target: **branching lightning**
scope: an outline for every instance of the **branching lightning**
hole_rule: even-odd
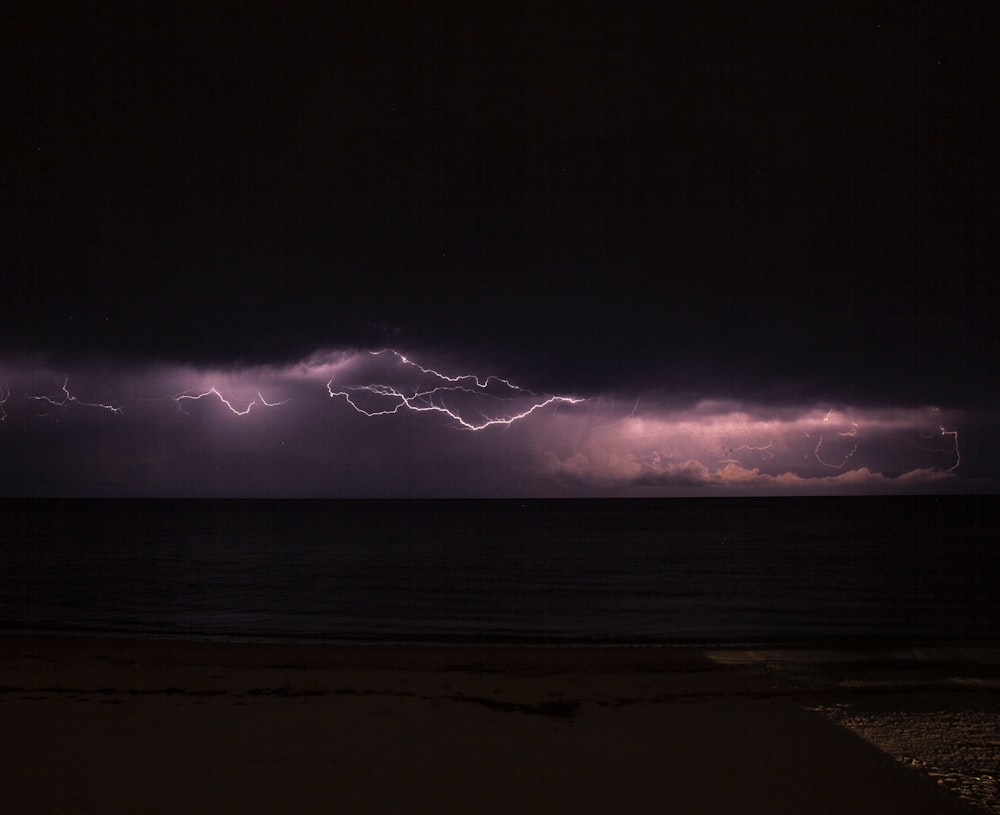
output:
[[[205,397],[214,396],[233,414],[239,416],[248,415],[254,406],[259,403],[267,407],[276,407],[286,404],[288,400],[272,403],[268,402],[257,390],[257,399],[250,401],[245,408],[241,410],[236,407],[213,386],[208,390],[198,394],[184,393],[178,394],[171,397],[178,405],[179,409],[183,410],[181,404],[182,400],[198,401]]]
[[[68,377],[66,377],[61,389],[63,394],[62,398],[57,400],[45,395],[30,396],[30,398],[36,401],[43,401],[57,407],[64,407],[72,404],[87,407],[97,408],[117,414],[121,414],[122,410],[120,407],[110,404],[84,402],[80,400],[69,391],[68,386]]]
[[[465,430],[480,431],[493,426],[509,426],[548,406],[555,404],[576,404],[587,401],[583,398],[555,395],[542,397],[507,380],[493,375],[482,378],[474,374],[446,375],[436,370],[419,365],[396,350],[385,349],[369,353],[375,356],[389,353],[405,365],[413,367],[433,380],[446,383],[425,387],[415,387],[406,391],[392,385],[379,383],[345,386],[335,390],[333,377],[327,383],[328,395],[332,398],[340,397],[357,412],[369,418],[396,414],[404,410],[416,412],[434,412],[444,414]],[[453,402],[470,397],[478,404],[487,399],[494,402],[528,398],[530,403],[523,410],[497,415],[488,414],[477,408],[480,419],[469,419]],[[388,400],[388,406],[376,409],[365,408],[356,401],[359,394],[367,394],[380,400]]]

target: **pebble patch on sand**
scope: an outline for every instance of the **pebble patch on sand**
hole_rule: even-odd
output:
[[[903,764],[925,774],[969,804],[993,815],[1000,815],[1000,716],[995,709],[952,709],[936,711],[907,712],[891,711],[873,713],[859,711],[849,704],[815,708],[835,722],[853,731]]]

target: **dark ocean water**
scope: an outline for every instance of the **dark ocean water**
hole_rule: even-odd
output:
[[[995,638],[1000,636],[1000,508],[991,496],[940,497],[550,501],[172,501],[30,500],[4,501],[0,545],[0,631],[252,640],[453,642],[670,643],[760,642],[855,638]]]

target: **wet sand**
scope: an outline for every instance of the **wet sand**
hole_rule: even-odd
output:
[[[445,813],[876,813],[998,812],[991,768],[1000,746],[1000,645],[791,648],[575,648],[277,645],[0,637],[1,813]],[[939,766],[945,753],[962,768]],[[960,745],[949,754],[942,746],[950,740]],[[979,753],[961,746],[977,739]]]

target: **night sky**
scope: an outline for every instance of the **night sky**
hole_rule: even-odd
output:
[[[189,3],[50,3],[6,2],[0,19],[2,200],[0,362],[0,490],[9,495],[456,496],[628,495],[995,491],[1000,473],[998,282],[998,54],[988,3]]]

